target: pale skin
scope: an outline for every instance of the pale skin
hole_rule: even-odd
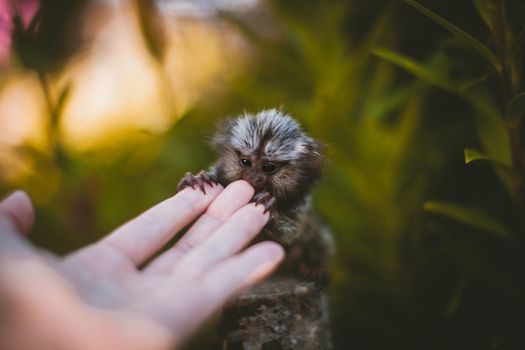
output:
[[[24,238],[31,229],[35,217],[29,197],[22,191],[16,191],[0,203],[0,348],[5,349],[162,349],[177,348],[225,302],[243,289],[260,281],[271,273],[284,257],[284,250],[275,242],[262,242],[244,249],[268,221],[268,213],[264,213],[264,207],[249,203],[255,191],[245,181],[237,181],[224,189],[219,185],[206,185],[206,195],[198,189],[187,188],[135,218],[100,240],[65,257],[58,257],[34,247]],[[193,225],[179,242],[157,257],[151,259],[177,232],[194,221]]]

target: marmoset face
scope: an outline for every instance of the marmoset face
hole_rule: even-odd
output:
[[[321,153],[321,144],[303,133],[298,123],[290,117],[277,110],[273,109],[260,112],[255,115],[247,114],[231,120],[218,132],[213,141],[221,156],[219,163],[218,175],[226,184],[240,179],[248,181],[258,192],[266,191],[276,197],[278,203],[283,203],[300,200],[308,194],[313,184],[321,175],[324,159]]]

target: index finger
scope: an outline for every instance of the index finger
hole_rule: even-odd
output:
[[[189,224],[205,211],[210,204],[223,189],[221,185],[211,186],[206,184],[206,192],[205,194],[198,189],[195,190],[189,187],[180,192],[174,196],[162,202],[151,208],[136,218],[125,224],[103,239],[100,243],[105,243],[124,254],[137,266],[141,264],[149,258],[170,240],[176,233]]]

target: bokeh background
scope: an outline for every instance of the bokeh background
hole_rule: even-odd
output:
[[[308,132],[328,145],[330,165],[315,193],[315,207],[333,230],[337,243],[331,288],[333,337],[337,349],[524,349],[525,219],[523,128],[525,109],[524,79],[525,5],[521,0],[475,0],[471,1],[301,0],[135,0],[0,0],[0,196],[20,186],[29,191],[38,213],[32,239],[36,244],[61,254],[98,239],[124,221],[172,194],[184,172],[204,169],[215,160],[207,142],[222,117],[278,106],[297,118]],[[207,331],[188,347],[211,348],[214,331]]]

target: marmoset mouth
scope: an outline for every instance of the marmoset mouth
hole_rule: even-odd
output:
[[[243,179],[248,182],[256,191],[256,192],[260,192],[266,189],[266,181],[262,181],[251,177],[247,177]]]

